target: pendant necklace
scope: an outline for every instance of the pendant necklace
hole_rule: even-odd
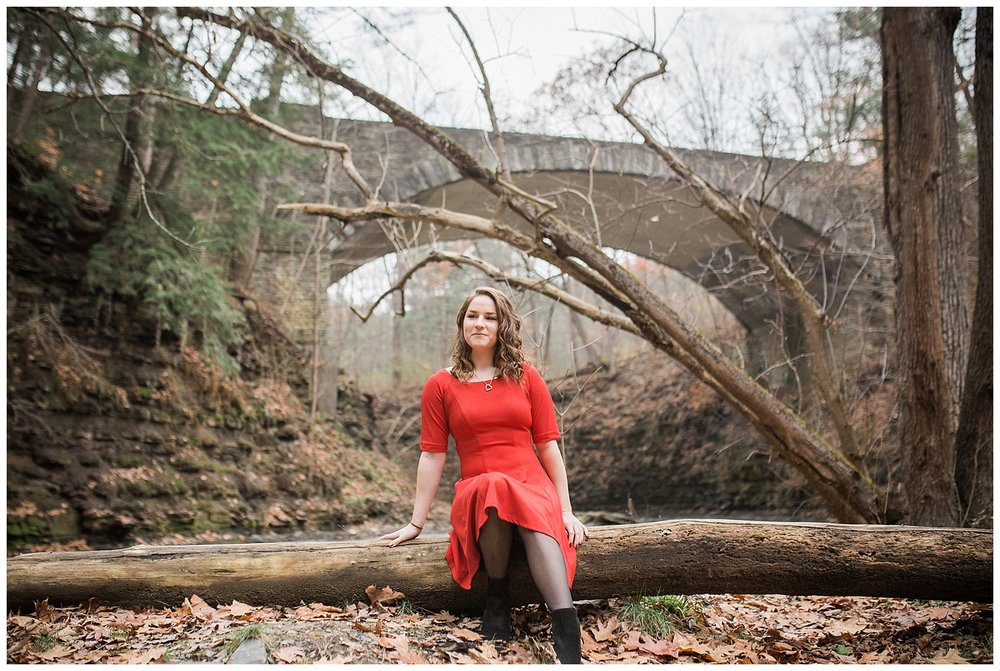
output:
[[[484,387],[486,392],[492,391],[493,385],[492,384],[496,377],[496,373],[495,368],[493,374],[489,381],[484,381]]]

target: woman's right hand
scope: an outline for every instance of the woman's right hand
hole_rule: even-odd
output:
[[[385,540],[390,540],[387,547],[394,547],[402,543],[415,538],[419,536],[421,532],[414,524],[409,524],[394,532],[383,535],[381,538]]]

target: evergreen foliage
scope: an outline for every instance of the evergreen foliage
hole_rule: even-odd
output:
[[[144,217],[115,228],[91,250],[85,281],[91,287],[99,291],[137,299],[144,308],[144,316],[155,321],[158,331],[165,330],[185,340],[194,332],[200,335],[199,347],[226,372],[235,373],[239,366],[227,350],[239,340],[237,329],[244,321],[243,313],[233,303],[228,285],[222,278],[216,265],[208,263],[188,250],[178,250],[177,246],[163,235],[150,235],[153,223]]]
[[[147,85],[198,101],[207,95],[203,84],[175,59],[158,50],[141,58],[135,33],[115,26],[125,22],[140,25],[140,17],[129,8],[94,8],[75,11],[105,25],[66,21],[43,11],[14,7],[8,14],[8,77],[14,96],[7,132],[20,126],[24,146],[52,170],[49,175],[33,177],[24,188],[46,207],[28,218],[71,236],[72,192],[96,206],[111,204],[108,235],[91,249],[85,281],[93,291],[137,300],[158,328],[196,345],[224,370],[235,373],[239,367],[226,350],[237,342],[243,315],[232,303],[227,277],[231,256],[245,248],[254,231],[282,234],[282,220],[272,216],[259,188],[260,181],[281,173],[294,148],[286,143],[270,141],[266,132],[162,98],[143,100],[129,93]],[[204,49],[210,65],[227,54],[201,42],[162,10],[147,12],[152,30],[178,48],[189,50],[195,60],[205,61],[195,50]],[[144,163],[143,192],[129,201],[120,218],[115,215],[116,192],[123,202],[122,166],[139,159]],[[265,96],[269,54],[265,54],[258,73],[248,73],[235,85],[249,101]],[[41,94],[33,113],[22,106],[32,88]],[[271,199],[285,197],[271,185]],[[134,127],[136,109],[141,109],[138,128]],[[126,140],[135,154],[123,149]]]

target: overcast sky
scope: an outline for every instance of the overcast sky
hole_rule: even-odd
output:
[[[561,8],[465,7],[456,10],[471,32],[488,72],[500,116],[519,117],[536,104],[531,94],[554,78],[560,69],[597,45],[614,43],[610,34],[655,38],[668,54],[689,44],[723,52],[732,62],[763,62],[777,58],[782,43],[795,37],[788,25],[793,10],[778,8],[651,8],[565,7]],[[438,124],[486,128],[489,124],[466,43],[453,19],[442,7],[407,8],[334,10],[318,30],[334,58],[347,64],[348,70]],[[362,16],[379,26],[387,39],[359,31]],[[374,53],[369,45],[381,43],[389,48]],[[351,114],[365,114],[362,104],[355,105]],[[740,77],[735,75],[731,87],[740,87]]]

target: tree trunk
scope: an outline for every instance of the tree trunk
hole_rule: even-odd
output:
[[[110,207],[110,219],[117,223],[124,219],[138,198],[140,173],[148,167],[151,157],[153,99],[144,93],[130,96],[129,111],[126,118],[120,164]],[[153,78],[151,74],[154,48],[149,38],[141,33],[138,37],[137,59],[130,84],[132,91],[145,88]],[[152,22],[159,10],[147,7],[142,10],[140,17],[144,30],[152,30]]]
[[[976,60],[974,99],[978,162],[979,235],[978,274],[969,358],[961,413],[956,442],[956,480],[962,508],[962,525],[992,526],[993,509],[992,454],[993,409],[992,396],[992,293],[993,213],[992,148],[993,118],[992,91],[993,11],[992,7],[978,7],[977,11]]]
[[[967,287],[943,278],[951,274],[964,277],[964,248],[952,249],[960,237],[954,230],[962,227],[960,204],[954,95],[952,37],[961,14],[957,8],[884,8],[882,24],[885,216],[896,258],[897,310],[897,353],[900,376],[900,426],[904,426],[903,451],[907,472],[908,520],[915,524],[950,526],[959,524],[955,471],[954,433],[958,387],[955,375],[964,375],[964,364],[955,371],[961,347],[964,297]]]
[[[243,290],[249,289],[259,251],[261,231],[260,226],[255,225],[245,252],[238,249],[234,250],[230,278]],[[277,119],[280,109],[282,88],[288,62],[288,54],[279,48],[275,53],[275,57],[269,74],[268,95],[264,102],[265,116],[271,120]],[[257,177],[256,188],[260,196],[261,211],[264,215],[271,210],[268,206],[269,194],[269,178],[262,174]],[[291,25],[295,10],[294,8],[286,8],[281,13],[281,26],[286,27]],[[267,141],[272,141],[274,136],[270,133]]]
[[[402,386],[403,374],[403,350],[404,344],[402,330],[402,314],[405,307],[404,302],[405,298],[403,292],[394,292],[392,299],[393,314],[391,321],[391,344],[390,355],[392,388],[398,389]],[[395,275],[397,280],[406,274],[410,265],[406,248],[400,247],[396,252]]]
[[[221,68],[216,78],[222,83],[226,83],[235,64],[243,49],[247,35],[246,31],[241,31],[227,59]],[[215,105],[222,91],[218,86],[214,86],[210,94],[206,100],[205,105],[210,107]]]
[[[992,602],[992,534],[991,530],[857,525],[684,520],[591,528],[591,539],[580,548],[573,592],[577,600],[648,594],[765,593],[897,597]],[[33,601],[48,598],[52,604],[78,604],[96,596],[100,603],[126,605],[176,604],[196,593],[210,603],[229,603],[235,599],[257,605],[320,601],[330,605],[365,599],[366,585],[391,586],[416,605],[433,610],[474,612],[482,607],[484,578],[477,574],[471,593],[455,585],[443,556],[447,539],[440,535],[388,549],[381,541],[319,542],[147,547],[100,551],[39,553],[10,558],[7,565],[8,610],[30,611]],[[512,598],[515,604],[540,602],[522,554],[515,554],[511,570]]]
[[[33,36],[33,32],[27,25],[25,28],[17,34],[17,43],[7,71],[7,82],[8,100],[11,96],[10,92],[16,88],[16,75],[18,70],[21,66],[27,52],[29,44]]]
[[[11,142],[22,143],[25,130],[29,121],[32,117],[38,98],[39,86],[48,69],[52,59],[52,54],[47,41],[41,41],[39,45],[39,53],[32,65],[28,79],[25,83],[20,108],[15,126],[11,133]]]

